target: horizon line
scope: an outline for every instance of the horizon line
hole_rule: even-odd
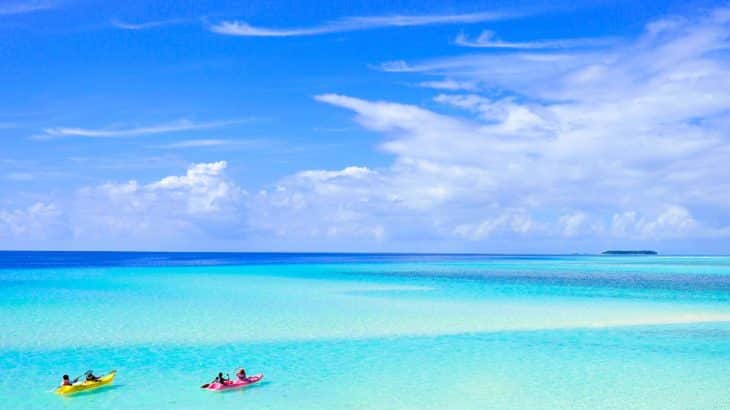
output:
[[[41,253],[45,252],[64,253],[137,253],[188,254],[192,253],[203,254],[239,254],[304,255],[419,255],[472,256],[615,256],[730,256],[730,253],[726,254],[662,253],[652,255],[642,254],[601,254],[609,250],[594,252],[582,252],[560,253],[536,252],[450,252],[436,251],[432,252],[410,251],[297,251],[254,251],[206,250],[202,251],[186,250],[64,250],[42,249],[0,249],[0,253],[20,252],[27,253]],[[636,252],[648,250],[644,249],[641,250],[627,250]]]

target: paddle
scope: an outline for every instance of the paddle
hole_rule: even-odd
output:
[[[72,380],[71,381],[71,385],[75,384],[85,373],[83,374],[78,376]]]
[[[81,375],[80,375],[73,379],[72,384],[75,384],[85,373]]]
[[[202,388],[206,388],[210,386],[212,384],[216,382],[218,378],[216,376],[216,379],[213,379],[215,380],[209,383],[204,384],[201,386],[200,387]]]
[[[100,377],[94,376],[94,382],[99,382],[100,380],[103,376],[98,376]],[[87,376],[90,374],[93,375],[93,370],[88,370],[83,374]],[[117,372],[115,371],[117,370],[112,370],[106,375]],[[79,377],[81,377],[80,375]]]
[[[212,382],[201,385],[200,388],[208,388],[211,384],[216,382],[217,378]],[[227,379],[230,380],[230,377],[228,373],[227,375]]]

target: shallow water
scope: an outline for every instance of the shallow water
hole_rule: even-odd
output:
[[[150,254],[130,253],[30,253],[0,252],[0,374],[0,396],[4,408],[272,408],[730,408],[730,257],[647,257],[424,255]],[[101,373],[114,367],[119,371],[113,387],[66,399],[50,393],[64,372],[75,376],[91,367]],[[215,394],[198,388],[220,370],[231,372],[241,364],[251,373],[264,372],[264,382],[241,391]]]

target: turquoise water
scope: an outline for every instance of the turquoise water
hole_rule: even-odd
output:
[[[0,408],[88,409],[111,408],[204,408],[305,409],[390,408],[730,408],[730,257],[453,256],[447,255],[306,255],[7,253],[0,253]],[[113,387],[68,398],[50,393],[65,372],[75,376],[90,368],[100,373],[113,368],[119,371]],[[228,372],[243,364],[250,373],[265,373],[264,382],[241,391],[214,393],[197,388],[220,370]]]

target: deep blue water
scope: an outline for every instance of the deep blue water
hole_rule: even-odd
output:
[[[79,267],[124,266],[204,266],[262,264],[351,263],[387,263],[410,262],[462,262],[505,259],[514,260],[539,260],[547,257],[541,255],[442,254],[374,253],[294,253],[208,252],[138,252],[72,251],[0,251],[0,267],[5,268]],[[571,256],[554,255],[549,257],[553,259],[567,258]]]

